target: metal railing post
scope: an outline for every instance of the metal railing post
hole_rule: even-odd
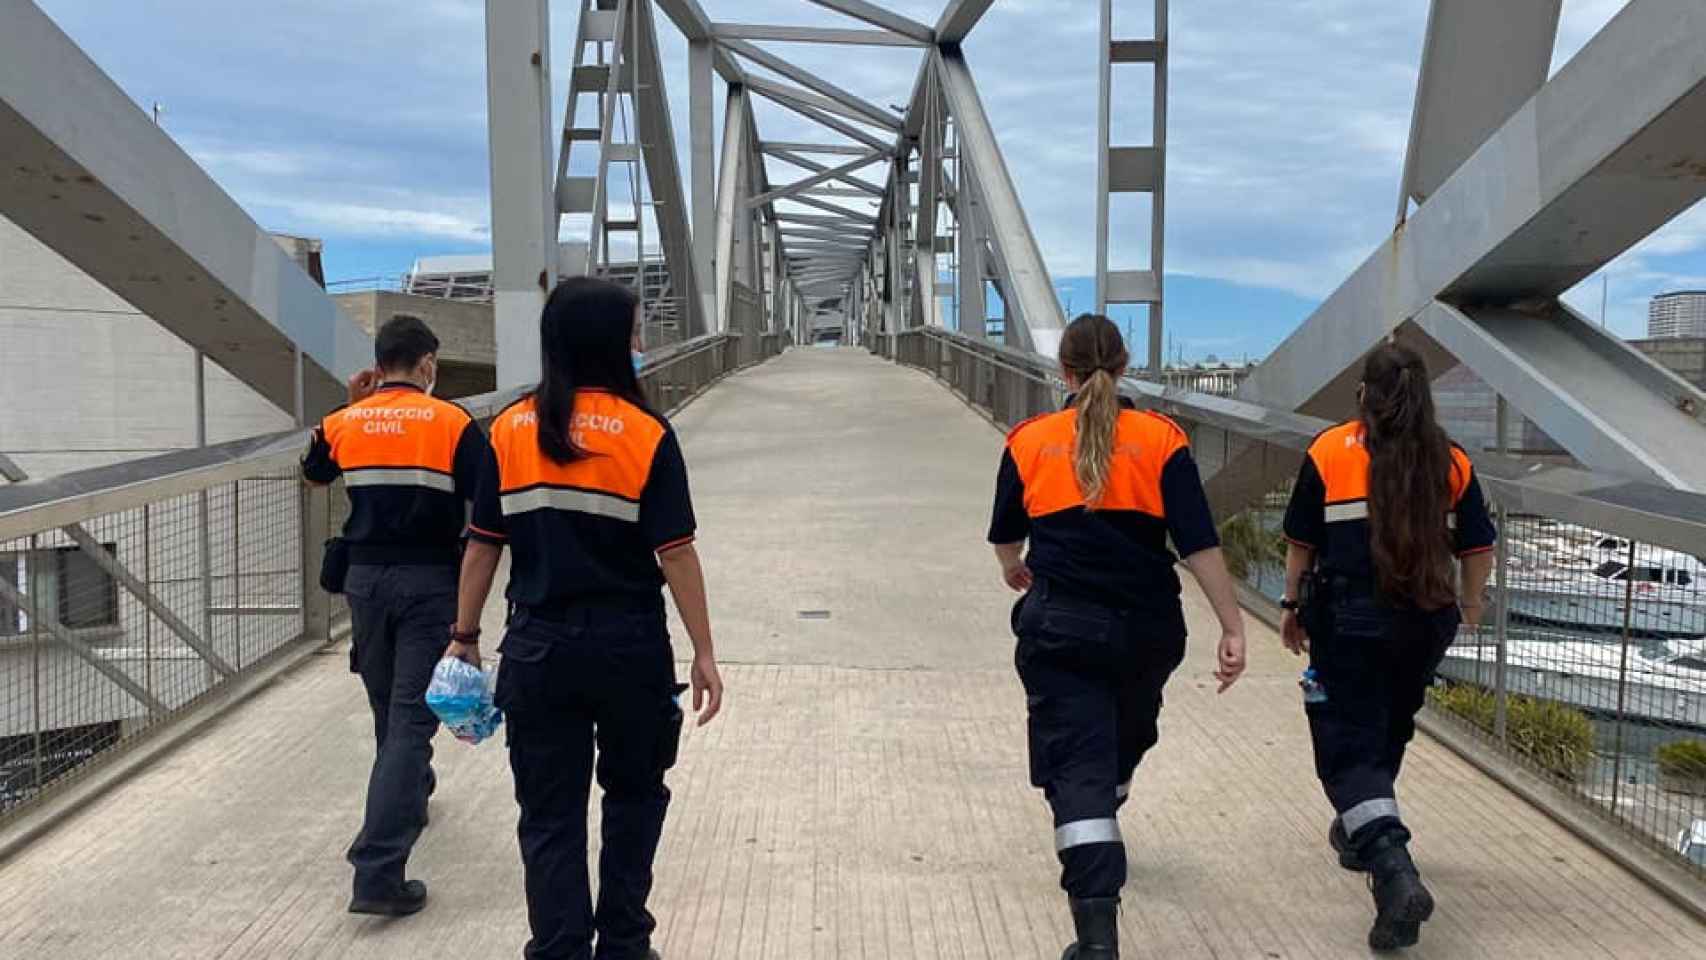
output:
[[[299,498],[301,543],[301,580],[302,634],[304,642],[326,644],[330,639],[331,599],[319,586],[323,554],[323,544],[330,536],[330,487],[305,485]]]
[[[1494,735],[1501,744],[1508,742],[1508,708],[1507,675],[1509,610],[1509,597],[1507,563],[1508,555],[1508,539],[1506,533],[1507,510],[1501,502],[1495,505],[1495,516],[1499,537],[1495,546],[1495,587],[1497,595],[1495,610],[1495,633],[1496,655],[1494,674]],[[1481,658],[1477,650],[1477,664]]]
[[[25,581],[28,587],[30,601],[29,624],[29,638],[32,654],[32,676],[33,776],[36,793],[44,787],[43,755],[43,734],[41,666],[42,632],[40,614],[40,585],[38,581],[38,536],[32,535],[29,539],[25,562]]]
[[[1611,802],[1612,817],[1621,819],[1620,804],[1624,743],[1624,732],[1627,720],[1627,703],[1629,647],[1633,608],[1634,584],[1637,573],[1636,542],[1632,537],[1629,542],[1629,551],[1625,577],[1624,619],[1621,640],[1620,665],[1618,674],[1616,728],[1614,739],[1614,760]]]

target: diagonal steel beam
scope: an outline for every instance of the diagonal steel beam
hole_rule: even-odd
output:
[[[719,40],[749,40],[773,42],[806,43],[898,47],[915,47],[928,46],[926,42],[884,30],[869,30],[725,23],[714,23],[711,28],[712,36]]]
[[[165,713],[169,708],[121,668],[104,657],[67,627],[54,615],[41,618],[49,633],[77,657],[146,707],[150,713]],[[6,579],[0,578],[0,599],[15,607],[27,610],[31,605],[30,597]],[[32,629],[43,625],[32,622]]]
[[[372,342],[286,253],[38,7],[27,0],[0,1],[0,212],[179,338],[202,352],[283,411],[296,407],[295,351],[302,349],[307,418],[342,403],[344,379],[372,363]]]
[[[663,67],[651,2],[641,0],[635,19],[636,34],[631,42],[637,74],[634,93],[638,106],[637,126],[661,244],[664,250],[674,293],[689,307],[685,335],[688,339],[712,331],[714,320],[705,316],[699,286],[713,282],[709,277],[700,278],[694,259],[693,242],[687,198],[674,139],[675,128],[671,120]]]
[[[937,42],[941,44],[959,44],[965,39],[993,4],[994,0],[951,0],[938,21],[935,30]]]
[[[798,155],[783,151],[771,154],[788,163],[815,174],[831,173],[831,167]],[[874,185],[845,174],[837,174],[833,179],[846,184],[866,195],[879,198],[883,196],[883,191]],[[866,154],[860,160],[852,162],[866,165],[870,160],[885,159],[886,151],[882,154]]]
[[[1556,42],[1563,0],[1508,0],[1494,5],[1475,0],[1435,0],[1431,6],[1403,177],[1398,220],[1404,220],[1410,201],[1424,202],[1497,128],[1538,91],[1547,78]]]
[[[863,0],[807,0],[809,2],[883,29],[914,39],[926,44],[934,44],[936,40],[935,32],[931,27]]]
[[[821,226],[843,227],[854,226],[867,230],[875,223],[874,219],[850,214],[839,216],[825,216],[779,211],[776,215],[776,219],[781,222]]]
[[[1706,401],[1641,359],[1584,333],[1554,298],[1706,195],[1706,176],[1698,176],[1700,133],[1706,122],[1706,5],[1665,0],[1633,0],[1581,52],[1497,130],[1238,390],[1239,399],[1323,416],[1351,408],[1357,362],[1378,340],[1411,319],[1438,341],[1467,352],[1461,358],[1502,395],[1524,399],[1518,407],[1590,467],[1639,475],[1691,490],[1706,490],[1706,440],[1698,420]],[[1604,403],[1587,418],[1572,411],[1575,390]],[[1528,314],[1510,312],[1527,301],[1540,304]],[[1469,349],[1476,343],[1504,345],[1505,349]],[[1458,314],[1433,310],[1436,299]],[[1605,379],[1579,383],[1584,374]]]
[[[874,227],[879,221],[864,214],[858,213],[824,200],[802,195],[790,198],[790,202],[801,204],[835,214],[865,221]]]
[[[945,48],[938,53],[937,69],[949,114],[957,124],[961,165],[972,170],[991,230],[988,235],[997,251],[996,263],[1007,306],[1017,309],[1021,323],[1013,325],[1018,336],[1017,346],[1055,357],[1066,320],[1038,244],[1032,232],[967,63],[958,48]]]
[[[824,144],[777,141],[764,141],[760,146],[761,151],[767,154],[780,155],[785,153],[847,155],[862,155],[867,152],[865,148],[849,144]]]
[[[753,92],[810,120],[860,143],[873,150],[889,150],[891,146],[873,134],[865,131],[835,116],[828,110],[816,105],[811,101],[819,99],[815,96],[803,97],[804,91],[758,77],[750,77],[746,86]]]
[[[747,41],[739,40],[719,40],[721,45],[744,58],[767,68],[838,104],[866,122],[894,131],[900,129],[901,121],[895,115],[804,69]]]

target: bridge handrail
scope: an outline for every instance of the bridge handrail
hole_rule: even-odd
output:
[[[85,762],[152,734],[234,683],[266,683],[274,670],[320,646],[343,618],[342,605],[318,587],[321,545],[340,524],[348,504],[332,490],[302,485],[297,464],[308,443],[308,430],[295,429],[50,477],[0,485],[0,691],[0,737],[26,746],[23,753],[0,759],[0,829],[100,765]],[[781,333],[726,332],[659,347],[649,353],[639,377],[653,408],[672,413],[727,374],[780,353],[787,341]],[[479,420],[486,421],[526,391],[509,388],[458,401]]]

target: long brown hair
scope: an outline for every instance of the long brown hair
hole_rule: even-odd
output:
[[[540,323],[542,377],[534,394],[538,417],[538,442],[541,453],[553,463],[568,464],[583,458],[583,451],[574,443],[571,422],[578,391],[589,388],[604,389],[643,409],[647,408],[634,368],[631,351],[638,301],[631,289],[613,282],[593,277],[572,277],[560,283],[547,300]]]
[[[1416,350],[1389,342],[1376,348],[1364,363],[1359,412],[1369,455],[1369,513],[1372,555],[1379,589],[1388,597],[1429,611],[1454,602],[1452,541],[1446,519],[1449,512],[1453,464],[1450,441],[1437,423],[1427,367]]]
[[[1081,384],[1074,402],[1077,412],[1074,451],[1075,473],[1087,506],[1092,508],[1103,494],[1113,458],[1115,434],[1119,413],[1118,381],[1125,373],[1129,364],[1129,354],[1119,329],[1106,316],[1087,314],[1078,317],[1065,330],[1059,349],[1061,367]]]

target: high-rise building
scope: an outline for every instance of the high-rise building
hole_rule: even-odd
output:
[[[1706,291],[1678,291],[1658,295],[1650,302],[1648,335],[1649,339],[1694,337],[1706,337]]]

